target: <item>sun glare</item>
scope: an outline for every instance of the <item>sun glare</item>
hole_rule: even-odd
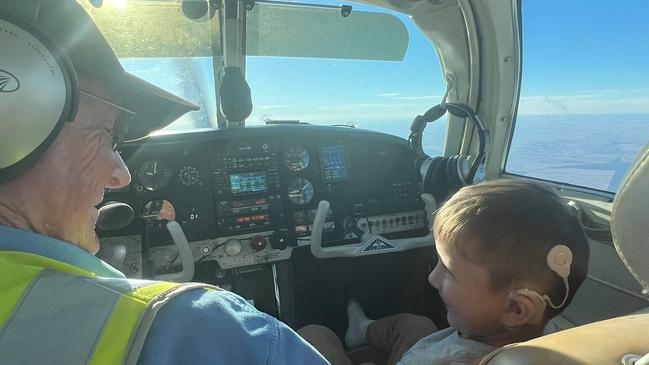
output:
[[[127,4],[127,1],[125,0],[105,0],[105,4],[110,7],[118,9],[125,9]]]

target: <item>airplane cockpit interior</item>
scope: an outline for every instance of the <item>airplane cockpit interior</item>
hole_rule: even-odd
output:
[[[323,324],[344,338],[347,321],[345,309],[348,298],[357,298],[371,319],[406,312],[427,316],[440,328],[448,327],[445,305],[426,279],[438,260],[430,227],[436,211],[462,186],[500,178],[531,180],[553,187],[578,216],[590,242],[589,274],[569,307],[551,322],[546,332],[559,332],[648,309],[649,299],[637,272],[627,270],[628,259],[620,259],[610,221],[615,198],[649,141],[649,51],[642,45],[649,41],[649,6],[640,0],[617,3],[514,0],[367,0],[356,2],[321,0],[79,0],[111,45],[125,70],[201,107],[143,139],[124,143],[119,151],[133,178],[127,187],[107,191],[101,206],[115,208],[96,224],[102,247],[96,255],[131,278],[208,283],[236,293],[258,308],[296,329],[308,324]],[[646,259],[647,235],[634,252]]]

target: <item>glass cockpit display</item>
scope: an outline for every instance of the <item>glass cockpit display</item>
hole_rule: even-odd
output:
[[[268,190],[268,187],[266,173],[262,172],[252,172],[250,173],[246,173],[232,174],[229,176],[230,184],[230,189],[233,194],[247,193],[264,192]]]
[[[319,151],[321,167],[322,179],[323,182],[328,183],[348,180],[351,177],[347,160],[347,156],[344,145],[341,142],[336,144],[321,146]]]

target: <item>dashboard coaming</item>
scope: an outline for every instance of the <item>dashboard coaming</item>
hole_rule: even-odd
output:
[[[419,178],[404,139],[375,132],[337,127],[324,127],[308,125],[285,125],[198,132],[150,137],[145,140],[125,145],[122,154],[134,178],[129,187],[106,193],[106,201],[124,201],[134,208],[136,217],[155,216],[144,207],[153,200],[168,200],[193,249],[196,260],[216,260],[223,269],[234,268],[289,259],[293,248],[299,245],[308,245],[313,215],[320,199],[329,201],[332,207],[323,236],[323,245],[337,245],[358,242],[356,235],[349,229],[349,218],[363,231],[401,237],[426,235],[426,217],[420,197]],[[100,232],[100,236],[136,236],[145,230],[154,272],[167,271],[179,262],[173,253],[173,243],[163,224],[148,218],[144,224],[140,219],[121,231]],[[138,264],[130,264],[127,274],[138,276]]]

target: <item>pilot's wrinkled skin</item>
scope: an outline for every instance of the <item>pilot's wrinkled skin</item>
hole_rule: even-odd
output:
[[[97,210],[95,206],[101,203],[105,187],[116,188],[126,186],[130,181],[130,175],[120,155],[112,151],[111,136],[114,121],[119,117],[118,110],[85,95],[81,95],[77,114],[73,123],[65,123],[59,135],[36,165],[17,178],[0,186],[0,224],[24,229],[72,243],[94,255],[99,249],[99,243],[94,230],[97,217]],[[101,82],[85,75],[79,75],[80,88],[87,92],[110,100],[114,100]]]

